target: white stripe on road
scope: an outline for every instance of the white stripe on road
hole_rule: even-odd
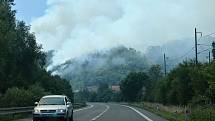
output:
[[[95,106],[90,104],[90,106],[88,106],[88,107],[75,110],[73,111],[76,112],[84,110],[89,109],[94,107]]]
[[[148,121],[154,121],[148,117],[136,109],[132,107],[124,105],[121,105],[128,108],[129,108],[137,113],[142,117],[144,118]]]
[[[94,121],[100,117],[106,112],[108,111],[110,107],[108,105],[104,105],[106,106],[106,109],[101,113],[97,116],[90,120],[90,121]]]

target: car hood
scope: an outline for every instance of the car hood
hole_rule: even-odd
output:
[[[66,109],[66,106],[64,105],[39,105],[35,107],[35,109],[40,110],[53,110],[62,109]]]

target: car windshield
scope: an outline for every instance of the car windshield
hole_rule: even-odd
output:
[[[45,97],[47,98],[43,98],[39,101],[39,105],[65,105],[64,98],[62,97]]]

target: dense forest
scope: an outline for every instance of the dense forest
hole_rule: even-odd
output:
[[[72,88],[70,84],[66,80],[62,79],[58,76],[52,76],[50,72],[47,72],[45,68],[46,64],[46,53],[42,51],[42,46],[36,43],[36,39],[34,34],[30,32],[30,26],[28,26],[22,21],[16,20],[16,11],[11,9],[14,4],[14,0],[1,0],[0,3],[0,107],[22,106],[33,105],[34,101],[38,101],[40,97],[46,94],[65,94],[72,98],[73,97]]]

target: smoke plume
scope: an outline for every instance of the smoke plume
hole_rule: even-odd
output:
[[[122,45],[129,47],[131,47],[144,52],[148,46],[152,46],[161,45],[173,40],[179,40],[185,38],[189,38],[193,37],[194,26],[196,27],[205,33],[210,33],[214,31],[215,14],[212,13],[215,11],[215,1],[213,0],[159,0],[47,0],[47,5],[48,7],[44,15],[31,22],[33,32],[35,32],[38,42],[42,44],[45,50],[57,50],[56,54],[54,57],[54,64],[59,64],[70,58],[76,57],[92,51],[105,49]]]

